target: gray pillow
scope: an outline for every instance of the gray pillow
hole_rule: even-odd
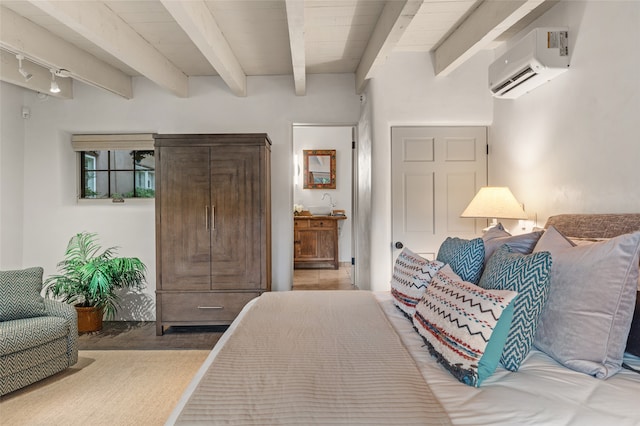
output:
[[[525,254],[530,254],[533,250],[544,231],[536,231],[524,234],[516,235],[512,235],[505,231],[504,228],[492,232],[493,228],[482,237],[484,242],[485,252],[485,265],[493,253],[499,248],[505,244],[508,244],[511,249],[511,252]]]
[[[20,270],[0,271],[0,321],[12,320],[40,316],[44,315],[45,311],[43,298],[40,294],[42,287],[43,268],[39,267],[33,267],[28,269]]]
[[[622,235],[608,240],[587,245],[575,246],[554,228],[550,227],[540,239],[533,252],[550,251],[552,256],[552,265],[550,275],[550,294],[541,316],[534,342],[535,346],[565,366],[572,369],[601,378],[610,377],[620,370],[634,310],[638,271],[637,267],[640,249],[640,232]]]

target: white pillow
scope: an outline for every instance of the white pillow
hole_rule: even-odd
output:
[[[422,296],[433,277],[445,264],[438,261],[428,261],[405,247],[396,259],[391,282],[391,292],[395,305],[410,318],[414,314],[416,305]]]

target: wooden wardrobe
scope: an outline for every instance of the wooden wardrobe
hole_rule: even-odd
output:
[[[156,335],[162,335],[165,327],[173,325],[229,325],[248,301],[271,289],[270,140],[266,134],[185,134],[179,135],[161,134],[155,136],[156,175]]]

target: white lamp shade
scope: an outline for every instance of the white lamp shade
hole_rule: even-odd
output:
[[[508,187],[482,187],[475,196],[460,217],[469,218],[491,218],[514,219],[527,219],[527,216],[523,209],[511,192]]]

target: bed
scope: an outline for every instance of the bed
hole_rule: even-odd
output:
[[[640,425],[640,373],[640,357],[625,352],[622,361],[626,368],[613,368],[604,362],[605,380],[576,370],[552,351],[531,346],[515,373],[499,365],[476,387],[463,383],[431,353],[432,348],[398,304],[392,292],[340,291],[266,293],[248,304],[220,340],[186,390],[166,424],[348,424],[505,425],[538,424],[551,425]],[[544,234],[559,231],[571,236],[572,246],[603,247],[621,235],[640,230],[640,215],[560,215],[548,219]],[[638,242],[631,256],[635,269],[628,268],[626,277],[638,281]],[[634,305],[636,288],[634,284],[632,301],[628,301],[629,291],[615,303],[620,306]],[[516,248],[524,239],[513,237],[510,244]],[[588,258],[589,251],[579,253]],[[593,233],[595,223],[599,232]]]

